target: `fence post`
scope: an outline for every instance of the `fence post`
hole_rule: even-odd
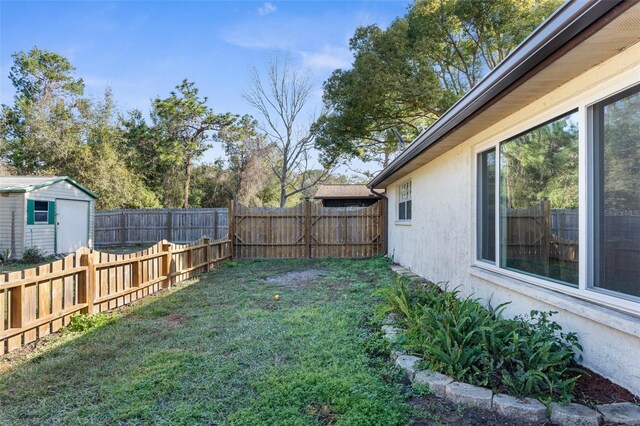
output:
[[[162,252],[164,253],[164,257],[162,259],[162,263],[163,267],[162,268],[163,274],[165,278],[162,285],[163,288],[169,288],[171,284],[172,277],[171,276],[171,257],[172,259],[171,248],[172,244],[167,242],[162,244]]]
[[[132,287],[139,287],[141,284],[142,280],[140,279],[142,278],[141,271],[141,261],[139,260],[131,264],[132,268]]]
[[[84,274],[79,275],[80,281],[78,288],[78,302],[87,304],[86,313],[90,315],[94,313],[94,307],[95,271],[94,257],[93,253],[86,253],[81,255],[80,260],[80,265],[87,268]]]
[[[125,246],[126,244],[126,212],[123,211],[121,214],[120,219],[121,224],[120,222],[121,227],[120,231],[121,235],[121,246]]]
[[[230,199],[229,203],[228,214],[228,238],[230,242],[229,247],[232,261],[235,257],[234,248],[235,230],[234,215],[234,201]]]
[[[215,239],[219,239],[219,222],[218,215],[219,211],[215,209],[214,214],[213,233],[213,238]]]
[[[23,297],[24,293],[24,285],[23,285],[10,289],[10,293],[11,315],[8,319],[9,321],[9,328],[22,328],[24,325],[23,311],[24,301]],[[18,345],[20,347],[20,341]]]
[[[545,269],[545,274],[548,275],[549,273],[550,261],[551,237],[552,233],[551,228],[550,203],[548,199],[544,199],[542,202],[543,216],[544,220],[543,237],[543,258]]]
[[[172,211],[168,209],[167,214],[167,241],[171,242],[173,238],[173,223],[172,225],[173,218]]]
[[[379,228],[381,243],[380,249],[383,254],[388,254],[387,239],[387,216],[388,210],[387,206],[388,200],[385,198],[383,198],[378,201],[379,205]]]
[[[304,202],[305,206],[305,232],[306,254],[307,258],[311,259],[312,255],[311,248],[311,203],[309,198],[305,198]]]
[[[210,257],[211,251],[211,239],[207,237],[203,238],[203,244],[205,244],[205,252],[204,259],[205,263],[204,270],[205,273],[209,271],[210,270],[211,256]]]

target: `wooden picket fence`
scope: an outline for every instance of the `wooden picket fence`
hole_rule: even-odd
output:
[[[355,258],[370,257],[383,252],[385,248],[386,200],[381,200],[369,207],[346,208],[330,208],[307,200],[303,203],[290,208],[250,208],[232,202],[229,207],[230,237],[232,241],[234,258],[241,259],[268,258],[322,258],[326,257],[347,258]]]
[[[90,314],[114,309],[205,272],[222,261],[231,257],[231,242],[227,239],[215,240],[205,237],[190,244],[176,244],[162,241],[142,251],[129,254],[110,254],[84,248],[58,261],[25,270],[0,274],[0,355],[21,347],[58,330],[69,323],[72,314],[80,312]]]

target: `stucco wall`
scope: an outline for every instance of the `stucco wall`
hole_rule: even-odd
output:
[[[448,282],[452,287],[459,286],[464,295],[472,294],[494,305],[508,301],[512,302],[507,311],[508,315],[526,314],[533,309],[559,311],[556,320],[568,331],[576,331],[584,347],[583,364],[640,395],[640,303],[635,308],[630,301],[624,301],[626,310],[600,306],[593,302],[577,296],[559,284],[552,284],[546,287],[537,285],[473,266],[475,259],[475,162],[478,149],[506,139],[547,120],[577,108],[586,117],[586,107],[612,93],[640,81],[640,43],[569,82],[551,93],[499,122],[494,124],[472,138],[388,187],[389,209],[388,253],[392,259],[433,282]],[[397,223],[397,187],[408,179],[412,179],[412,207],[413,215],[410,225]],[[582,125],[580,143],[583,154],[586,142]],[[584,201],[582,197],[580,210],[583,211]]]

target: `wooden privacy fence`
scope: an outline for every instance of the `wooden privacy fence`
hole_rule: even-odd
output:
[[[194,241],[206,235],[216,239],[222,238],[228,234],[228,210],[224,208],[205,209],[196,208],[192,209],[138,209],[95,211],[94,242],[95,247],[128,246],[142,244],[151,244],[164,239],[171,241],[182,243]]]
[[[359,208],[328,208],[307,200],[302,204],[288,208],[249,208],[232,202],[229,209],[230,223],[230,238],[232,242],[234,258],[241,259],[264,258],[312,258],[335,257],[347,258],[368,257],[384,252],[385,243],[385,199],[371,206]]]
[[[55,332],[68,323],[72,314],[82,312],[90,314],[116,308],[207,271],[218,263],[231,257],[231,245],[228,239],[214,241],[206,237],[189,244],[175,244],[162,241],[142,251],[129,254],[111,254],[82,248],[75,253],[55,262],[25,270],[0,274],[0,355],[34,341],[38,338]]]
[[[508,208],[506,214],[508,223],[506,236],[507,256],[512,259],[538,260],[545,263],[550,259],[566,262],[578,262],[578,210],[552,209],[548,200],[544,200],[535,205],[527,208]]]

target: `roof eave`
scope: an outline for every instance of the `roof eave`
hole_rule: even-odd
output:
[[[0,193],[25,193],[29,192],[53,185],[57,183],[65,181],[76,187],[94,199],[100,199],[97,195],[71,178],[67,177],[60,177],[60,178],[38,184],[30,185],[24,188],[6,189],[0,189]]]

